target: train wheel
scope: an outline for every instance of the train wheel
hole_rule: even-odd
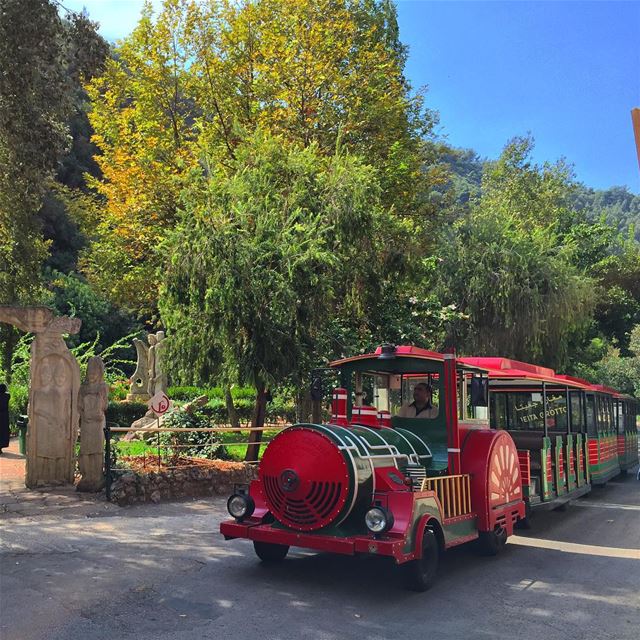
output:
[[[269,563],[282,561],[286,556],[289,549],[289,545],[284,545],[269,543],[254,541],[254,550],[261,561]]]
[[[498,555],[505,545],[507,540],[507,530],[497,525],[493,531],[483,531],[479,532],[478,543],[480,551],[483,555],[492,556]]]
[[[423,592],[427,590],[434,584],[436,579],[439,560],[439,549],[437,540],[433,531],[427,528],[424,533],[422,548],[422,558],[408,562],[401,566],[404,576],[405,584],[407,588],[414,591]]]

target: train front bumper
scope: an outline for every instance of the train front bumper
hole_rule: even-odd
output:
[[[405,554],[403,550],[405,543],[404,537],[388,535],[377,537],[372,535],[348,536],[344,537],[297,532],[264,524],[257,520],[249,519],[243,522],[232,520],[222,522],[220,526],[220,532],[227,539],[243,538],[261,542],[299,547],[321,551],[349,555],[360,553],[393,557],[399,563],[413,559],[414,553]]]

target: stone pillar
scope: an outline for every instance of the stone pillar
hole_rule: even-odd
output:
[[[78,394],[80,383],[80,371],[77,362],[66,346],[61,334],[73,334],[79,331],[81,322],[78,318],[54,317],[53,310],[43,307],[2,306],[0,310],[0,321],[12,324],[21,330],[36,334],[31,349],[29,403],[29,427],[27,433],[26,486],[31,487],[73,483],[75,467],[75,445],[78,433]]]
[[[79,399],[80,429],[80,453],[78,463],[81,478],[77,486],[78,491],[96,492],[102,489],[104,485],[104,474],[103,470],[105,413],[108,403],[108,387],[104,380],[104,365],[101,357],[93,356],[88,362],[85,382],[80,386]]]

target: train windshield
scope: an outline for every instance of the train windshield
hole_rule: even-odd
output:
[[[416,396],[421,397],[420,390],[416,395],[416,387],[427,388],[426,396],[427,400],[426,405],[429,411],[418,417],[431,418],[438,417],[440,400],[439,374],[426,374],[422,375],[416,374],[407,375],[395,374],[362,374],[362,394],[363,404],[368,403],[368,398],[372,399],[370,403],[380,411],[389,411],[393,416],[411,413],[410,407],[416,402]],[[406,415],[403,417],[414,417]]]

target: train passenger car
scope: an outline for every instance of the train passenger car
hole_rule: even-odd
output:
[[[614,389],[601,385],[589,385],[586,394],[587,407],[586,411],[587,421],[590,471],[593,485],[603,485],[612,478],[620,474],[621,470],[618,458],[618,448],[616,418],[614,412],[614,396],[618,394]]]
[[[228,539],[243,538],[252,540],[256,554],[264,561],[282,560],[291,545],[349,555],[358,553],[393,557],[411,589],[424,590],[434,582],[440,551],[475,540],[484,553],[499,553],[518,520],[526,515],[517,449],[509,432],[490,429],[488,418],[488,390],[486,370],[455,358],[454,354],[441,354],[414,347],[384,345],[372,353],[338,361],[329,365],[339,376],[340,386],[333,391],[332,416],[328,423],[298,424],[284,429],[267,445],[259,467],[259,477],[246,488],[239,488],[227,501],[232,520],[221,523],[220,532]],[[417,417],[410,417],[412,396],[420,383],[432,393],[429,407]]]
[[[552,369],[504,358],[463,358],[463,362],[486,368],[489,374],[491,428],[508,430],[517,447],[523,484],[523,491],[528,513],[537,509],[555,509],[590,491],[592,478],[589,456],[589,425],[596,424],[590,418],[586,392],[590,387],[589,383],[575,378],[557,375]]]
[[[637,424],[638,404],[635,398],[622,394],[614,393],[614,408],[615,420],[617,431],[617,450],[620,469],[625,473],[637,464],[639,459],[638,452],[638,435]]]

